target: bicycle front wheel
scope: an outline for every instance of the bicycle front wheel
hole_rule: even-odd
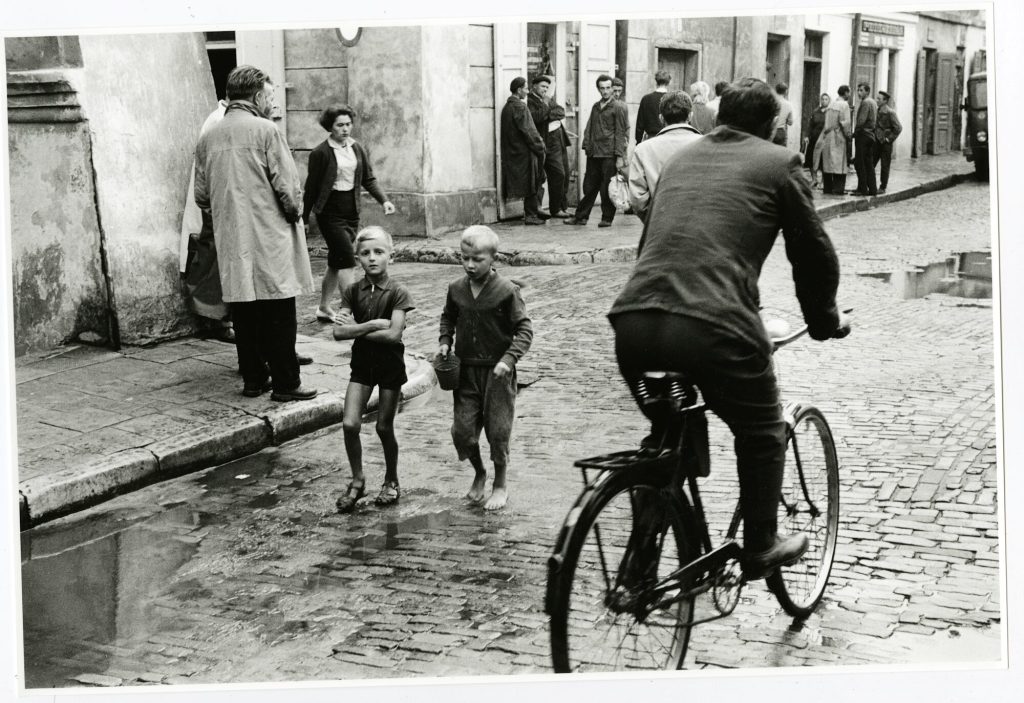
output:
[[[678,504],[665,487],[645,480],[642,475],[625,470],[615,473],[582,509],[578,520],[570,533],[562,567],[550,577],[555,579],[551,609],[551,643],[554,668],[558,672],[584,672],[682,668],[688,646],[694,611],[694,596],[686,593],[692,586],[667,577],[698,555],[690,542]]]
[[[839,516],[839,479],[838,462],[832,433],[822,413],[812,406],[803,406],[796,411],[787,451],[787,459],[778,524],[780,535],[803,532],[809,537],[809,548],[799,561],[788,567],[781,567],[767,577],[767,583],[786,612],[795,617],[806,617],[816,608],[823,596],[832,567],[836,546]]]

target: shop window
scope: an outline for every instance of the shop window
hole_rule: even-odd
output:
[[[555,76],[556,44],[556,25],[540,23],[527,23],[527,86],[531,85],[533,78],[539,75]]]
[[[852,88],[861,83],[867,83],[873,91],[877,88],[878,62],[879,51],[872,49],[858,48],[856,55],[855,76],[855,84]]]

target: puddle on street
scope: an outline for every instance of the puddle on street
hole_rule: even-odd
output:
[[[351,550],[348,556],[360,559],[367,559],[373,557],[380,551],[396,549],[400,546],[402,537],[426,530],[444,528],[450,524],[451,518],[450,511],[446,510],[437,512],[415,515],[405,519],[394,521],[385,521],[380,524],[379,528],[348,542]]]
[[[890,285],[897,296],[904,300],[918,299],[934,293],[969,299],[990,299],[992,295],[992,261],[991,252],[981,251],[977,252],[963,252],[951,255],[945,261],[890,272],[858,274],[864,277],[879,279]]]

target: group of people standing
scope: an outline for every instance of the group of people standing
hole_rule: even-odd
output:
[[[870,85],[862,82],[857,87],[858,104],[855,116],[849,103],[850,89],[847,85],[840,86],[835,101],[826,93],[820,96],[818,108],[812,113],[809,132],[805,148],[805,167],[811,171],[813,185],[818,185],[817,172],[821,169],[823,193],[835,195],[846,195],[846,177],[851,156],[858,179],[856,188],[850,192],[855,195],[873,196],[887,191],[893,144],[903,129],[895,111],[890,105],[891,97],[887,91],[878,91],[877,100],[872,98]],[[880,179],[876,181],[876,169],[881,162]]]

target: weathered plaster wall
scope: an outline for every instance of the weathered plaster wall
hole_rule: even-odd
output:
[[[180,229],[196,141],[203,121],[216,104],[213,82],[201,33],[80,36],[84,70],[83,105],[91,133],[100,223],[105,240],[113,303],[123,344],[139,344],[182,333],[190,326],[190,317],[180,290],[178,256]]]
[[[89,137],[85,123],[68,123],[10,123],[8,137],[11,192],[11,244],[14,304],[13,308],[15,354],[20,355],[29,350],[50,348],[89,330],[104,338],[107,332],[106,294],[100,258],[100,240],[95,208]]]

